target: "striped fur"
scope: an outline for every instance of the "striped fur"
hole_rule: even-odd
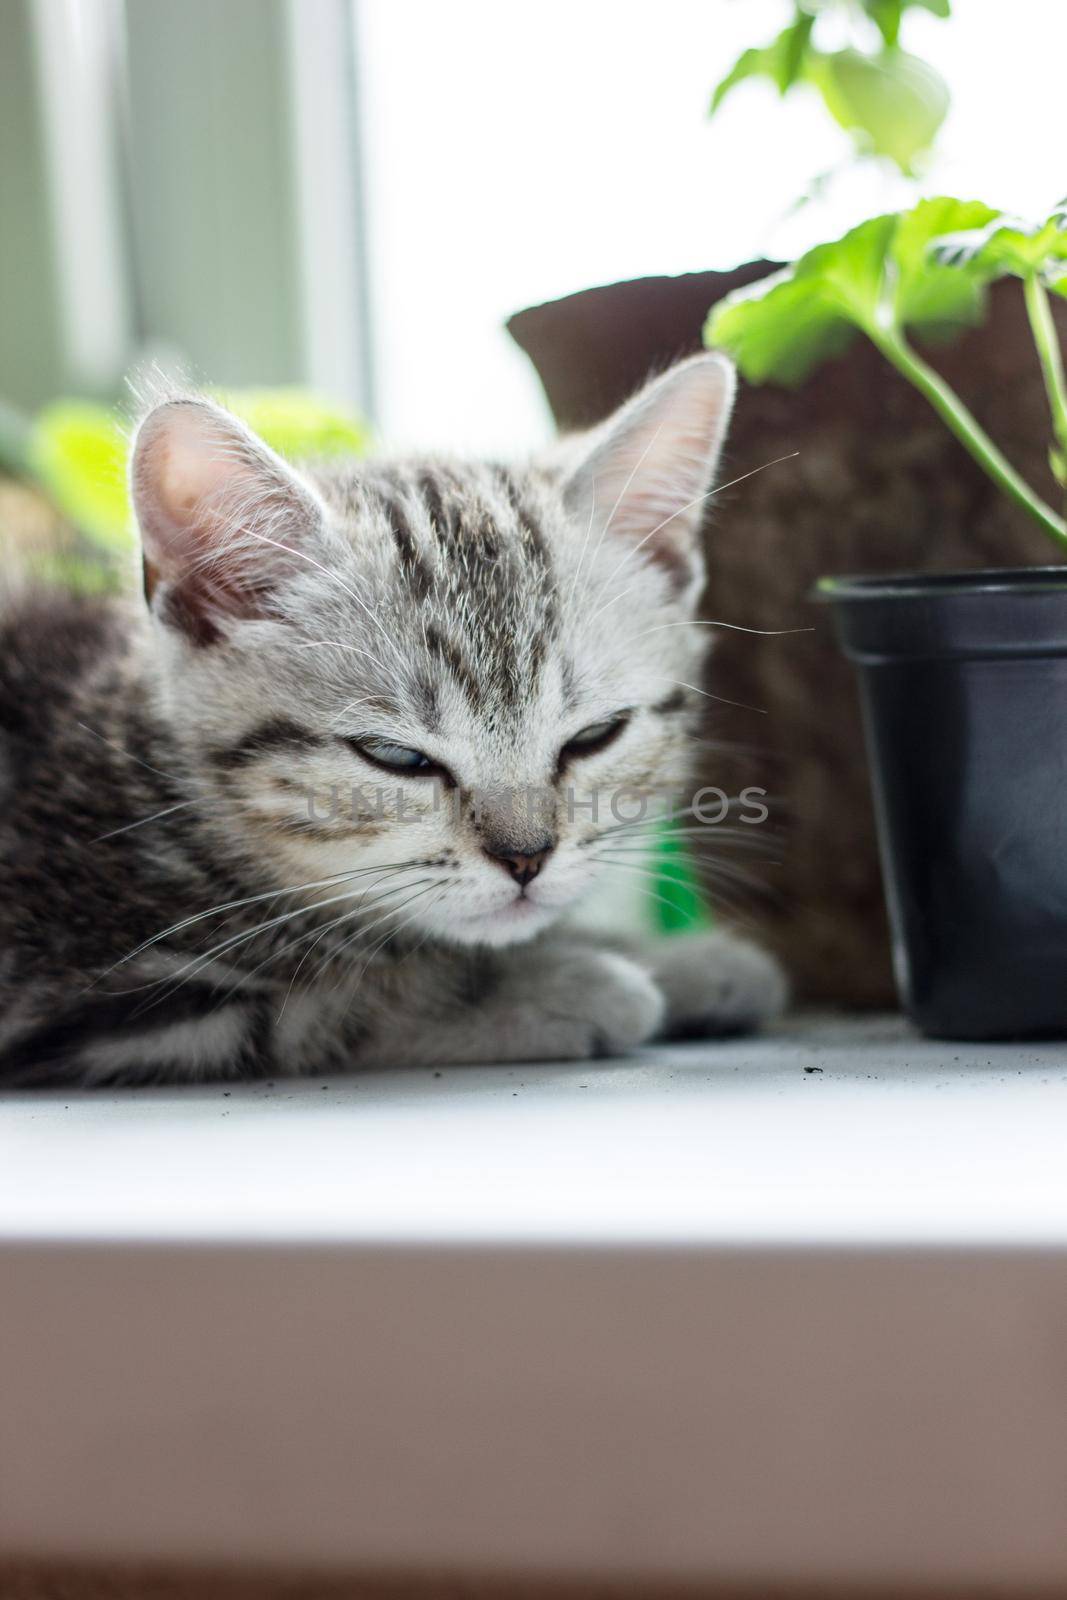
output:
[[[0,617],[0,1081],[127,1084],[339,1070],[367,1063],[576,1057],[635,1045],[664,1024],[664,997],[654,968],[551,929],[590,889],[620,839],[611,815],[592,815],[593,798],[655,782],[681,788],[704,640],[688,621],[700,581],[699,514],[685,505],[708,487],[728,411],[729,385],[723,366],[706,357],[660,379],[611,426],[552,462],[522,467],[419,459],[291,470],[222,410],[194,397],[168,397],[145,417],[134,450],[130,484],[144,543],[145,597],[117,603],[25,594]],[[712,956],[722,974],[740,974],[708,1027],[752,1021],[780,1003],[781,981],[766,959],[723,938]],[[420,750],[433,779],[391,770],[374,751]],[[609,741],[582,748],[579,733],[621,715]],[[612,513],[596,489],[631,475]],[[537,859],[536,874],[519,882],[516,865]]]

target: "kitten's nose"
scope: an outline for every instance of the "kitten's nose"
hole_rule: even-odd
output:
[[[507,871],[518,884],[524,886],[537,876],[553,849],[553,841],[547,839],[533,851],[514,851],[507,848],[493,848],[485,847],[485,853]]]

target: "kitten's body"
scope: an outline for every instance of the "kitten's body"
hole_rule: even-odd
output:
[[[554,927],[606,863],[633,865],[645,831],[619,823],[612,794],[683,785],[703,640],[686,623],[700,579],[691,526],[666,533],[709,477],[728,404],[722,369],[702,361],[665,378],[571,467],[523,471],[433,463],[363,466],[298,478],[218,409],[188,399],[160,405],[141,428],[131,482],[145,545],[150,612],[142,605],[24,596],[0,618],[0,1080],[136,1082],[348,1069],[364,1065],[574,1057],[629,1048],[665,1027],[749,1025],[781,1005],[782,983],[766,957],[724,934],[680,957],[631,959]],[[382,766],[427,751],[419,768]],[[675,456],[656,463],[665,430]]]

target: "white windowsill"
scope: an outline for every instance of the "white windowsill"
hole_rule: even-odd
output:
[[[1067,1047],[958,1046],[918,1040],[896,1019],[796,1020],[759,1039],[653,1049],[632,1060],[560,1066],[401,1072],[228,1089],[0,1096],[0,1546],[53,1556],[136,1555],[800,1579],[1067,1580],[1067,1429]]]

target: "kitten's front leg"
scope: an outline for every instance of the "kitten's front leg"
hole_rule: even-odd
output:
[[[750,941],[724,929],[704,934],[678,935],[629,949],[652,975],[664,997],[666,1013],[662,1030],[663,1037],[684,1038],[709,1037],[746,1032],[780,1015],[788,1004],[789,988],[785,974],[775,958]]]
[[[665,1009],[662,993],[648,971],[627,956],[567,940],[550,940],[481,958],[476,965],[447,951],[424,958],[409,976],[410,994],[358,1049],[358,1066],[573,1060],[624,1053],[653,1037],[663,1024]]]

